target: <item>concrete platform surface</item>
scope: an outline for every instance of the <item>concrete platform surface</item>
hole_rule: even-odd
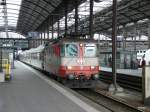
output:
[[[0,112],[104,112],[103,110],[99,111],[93,107],[86,103],[81,100],[58,85],[48,79],[45,79],[39,75],[40,76],[37,76],[39,72],[27,66],[22,63],[17,61],[16,63],[15,61],[15,68],[12,72],[12,81],[4,83],[0,83]]]

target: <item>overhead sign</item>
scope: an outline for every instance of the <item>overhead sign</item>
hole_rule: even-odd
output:
[[[28,37],[31,38],[39,38],[39,32],[28,32]]]

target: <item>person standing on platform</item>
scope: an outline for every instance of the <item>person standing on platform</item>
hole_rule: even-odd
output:
[[[144,58],[145,58],[145,55],[143,55],[142,60],[141,67],[144,67],[146,64],[146,62]]]

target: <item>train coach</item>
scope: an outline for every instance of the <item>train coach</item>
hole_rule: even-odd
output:
[[[72,39],[63,39],[53,42],[51,42],[44,46],[42,45],[37,48],[33,48],[29,50],[25,51],[20,54],[20,60],[32,66],[45,71],[52,75],[58,80],[62,82],[66,85],[71,88],[90,88],[95,87],[97,80],[99,77],[99,63],[97,53],[97,42],[93,40],[85,39],[80,39],[76,40]]]

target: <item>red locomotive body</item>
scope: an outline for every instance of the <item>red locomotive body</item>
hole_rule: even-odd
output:
[[[87,88],[94,87],[96,82],[99,77],[99,64],[97,54],[97,44],[95,41],[91,40],[79,39],[80,40],[67,39],[63,39],[57,42],[51,43],[50,43],[42,49],[40,51],[36,50],[34,50],[38,52],[35,53],[33,49],[32,48],[32,52],[28,51],[24,52],[23,56],[24,58],[25,59],[21,59],[22,61],[27,62],[33,66],[37,67],[48,72],[54,76],[59,80],[63,82],[72,88]],[[26,60],[25,57],[24,56],[36,54],[39,58],[36,58],[32,59],[33,56],[32,56]],[[40,62],[40,66],[34,63],[32,63],[34,59],[38,59]],[[26,61],[29,59],[31,59],[31,61]]]

